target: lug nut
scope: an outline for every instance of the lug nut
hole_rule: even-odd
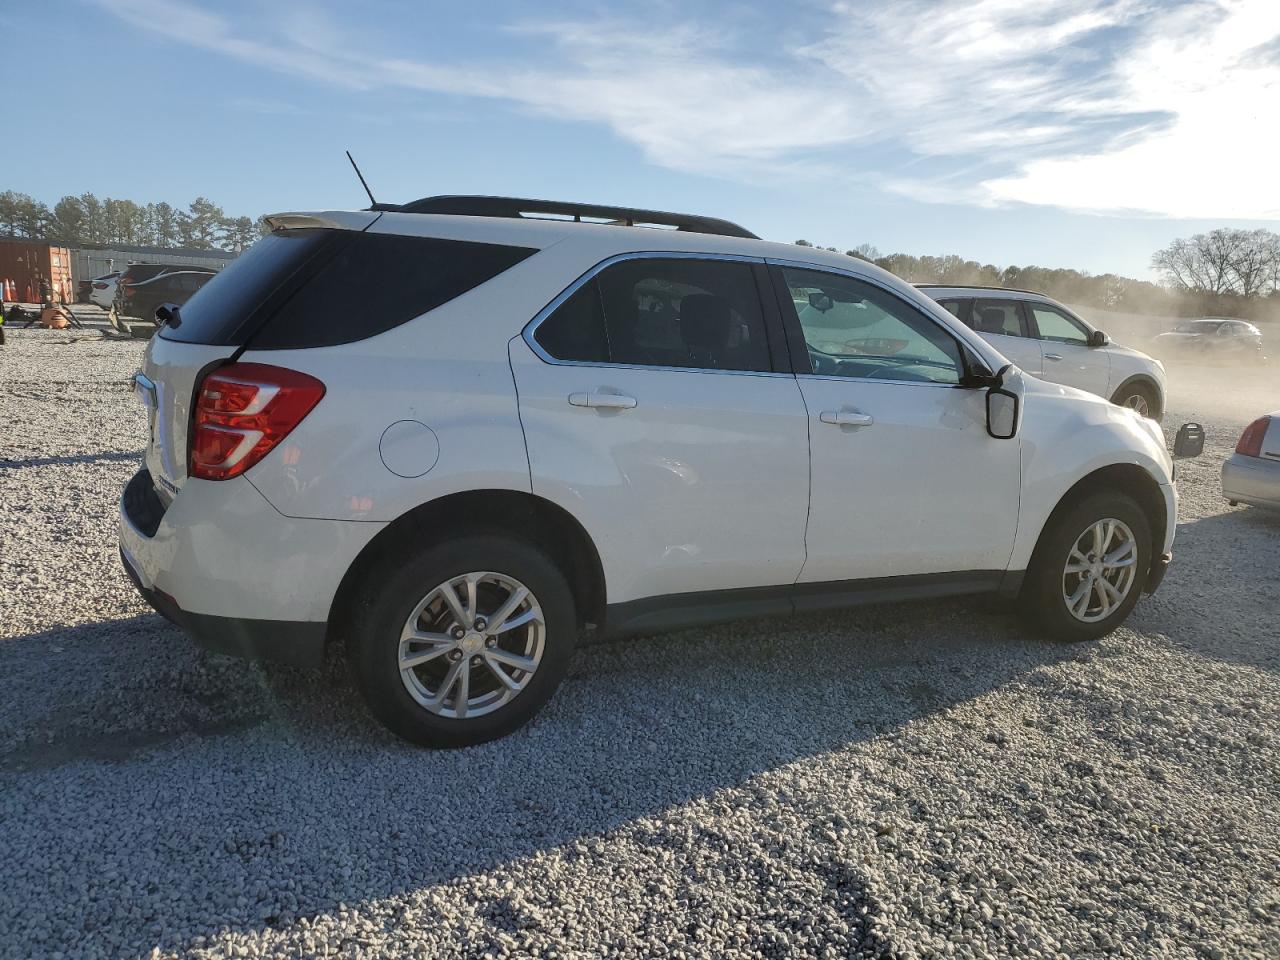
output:
[[[474,626],[477,631],[482,631],[486,628],[487,624],[484,618],[477,618],[475,622]]]
[[[482,658],[478,656],[474,656],[471,661],[471,665],[475,667],[479,667],[482,662]]]
[[[452,638],[459,640],[463,638],[465,634],[465,630],[460,626],[455,626],[451,631]]]
[[[455,650],[448,655],[451,662],[456,662],[460,660],[462,656],[460,652]]]
[[[496,638],[492,637],[488,637],[485,642],[487,647],[492,648],[496,646]]]

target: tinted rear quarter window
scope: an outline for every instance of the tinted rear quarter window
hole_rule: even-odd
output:
[[[164,337],[215,344],[246,344],[254,349],[294,349],[336,345],[365,339],[409,321],[479,286],[535,253],[535,249],[452,240],[324,230],[278,232],[261,240],[206,285],[182,308],[181,324],[175,331],[165,327]]]

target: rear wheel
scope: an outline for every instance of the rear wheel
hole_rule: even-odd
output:
[[[1123,493],[1104,493],[1090,496],[1056,515],[1041,535],[1018,600],[1023,616],[1033,627],[1054,638],[1069,641],[1091,640],[1111,632],[1127,618],[1142,594],[1150,564],[1150,526],[1138,503]]]
[[[1158,405],[1154,391],[1148,386],[1141,384],[1136,384],[1122,388],[1113,399],[1113,403],[1133,409],[1143,416],[1156,420],[1160,420]]]
[[[372,712],[399,737],[425,746],[450,747],[482,743],[514,731],[528,721],[552,695],[565,674],[577,637],[573,597],[564,576],[549,558],[530,543],[498,536],[471,536],[438,544],[384,569],[385,577],[374,576],[358,614],[349,653],[360,688]]]

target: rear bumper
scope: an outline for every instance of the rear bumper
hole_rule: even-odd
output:
[[[180,628],[200,646],[213,652],[255,659],[273,660],[301,666],[319,666],[324,660],[326,623],[258,620],[197,614],[182,610],[174,598],[155,588],[146,588],[122,548],[121,553],[122,566],[142,597],[162,616]]]
[[[1269,460],[1234,454],[1225,461],[1222,470],[1222,492],[1225,499],[1280,510],[1280,461]]]
[[[380,523],[298,519],[281,516],[243,476],[220,482],[189,480],[167,508],[156,495],[150,474],[144,469],[129,482],[120,500],[120,550],[126,571],[148,603],[206,647],[215,651],[303,664],[322,659],[324,637],[333,600],[345,574],[360,551],[385,525]]]

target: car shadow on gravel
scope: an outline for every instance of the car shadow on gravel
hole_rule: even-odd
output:
[[[725,625],[584,648],[561,690],[535,721],[509,738],[466,750],[428,752],[399,742],[370,720],[338,658],[312,672],[204,654],[154,614],[0,641],[0,770],[8,781],[8,828],[24,832],[24,844],[88,877],[104,869],[98,850],[67,825],[97,821],[100,809],[126,819],[165,813],[152,843],[111,844],[112,868],[177,896],[200,876],[203,907],[192,916],[189,901],[175,900],[167,930],[183,932],[161,949],[189,948],[193,929],[260,931],[339,908],[448,882],[618,830],[797,762],[844,750],[960,704],[1068,658],[1088,658],[1091,650],[1030,640],[1007,618],[974,601],[939,601]],[[94,914],[129,916],[128,896],[102,889],[92,907],[50,889],[47,901],[74,926]],[[158,941],[153,927],[139,920],[119,952],[144,954]],[[833,885],[860,890],[855,864],[834,863]],[[842,901],[864,921],[875,908],[866,891]],[[50,817],[40,805],[50,783],[60,783],[58,813]]]
[[[1199,655],[1280,673],[1280,632],[1275,609],[1280,592],[1280,513],[1247,506],[1243,506],[1180,523],[1174,546],[1174,561],[1160,590],[1137,607],[1130,624],[1138,630],[1163,634],[1176,646]]]

